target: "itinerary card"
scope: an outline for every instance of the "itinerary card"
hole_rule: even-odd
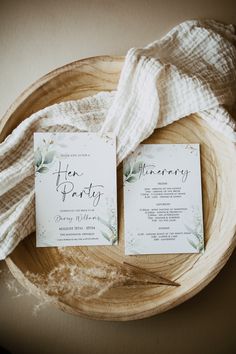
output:
[[[113,245],[117,243],[116,173],[116,148],[115,137],[109,133],[102,136],[95,133],[34,133],[35,172],[36,232],[36,243],[38,247],[60,246]]]
[[[125,255],[144,254],[190,253],[202,252],[204,248],[202,205],[200,157],[199,144],[141,144],[134,153],[127,158],[124,163],[124,199],[125,233]]]

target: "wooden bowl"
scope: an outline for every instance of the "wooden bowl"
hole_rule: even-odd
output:
[[[6,261],[9,269],[19,282],[36,294],[44,297],[45,291],[43,286],[39,289],[37,284],[28,276],[29,272],[37,273],[45,276],[57,265],[77,261],[79,255],[85,255],[88,263],[95,259],[105,264],[112,263],[117,266],[124,261],[129,262],[150,271],[179,282],[182,286],[176,287],[160,285],[150,285],[130,287],[125,286],[115,287],[106,292],[98,298],[92,300],[61,295],[56,301],[57,305],[65,311],[95,319],[112,320],[134,320],[154,315],[172,308],[190,298],[206,286],[216,275],[227,261],[235,246],[236,241],[235,236],[236,192],[235,184],[236,178],[236,157],[234,145],[212,129],[202,120],[198,117],[193,115],[154,132],[147,142],[152,143],[201,143],[202,182],[203,190],[204,222],[206,250],[204,254],[193,254],[134,256],[124,256],[123,231],[123,196],[119,191],[119,245],[110,247],[78,247],[70,248],[70,257],[65,256],[55,248],[35,248],[35,234],[24,239]],[[53,103],[81,98],[102,91],[115,90],[123,62],[123,57],[113,57],[103,56],[85,59],[67,65],[52,72],[40,79],[25,91],[13,104],[0,122],[0,142],[4,139],[20,122],[33,113]],[[121,181],[120,170],[118,176],[118,186]]]

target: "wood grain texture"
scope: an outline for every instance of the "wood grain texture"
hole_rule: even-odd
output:
[[[212,129],[196,115],[192,115],[168,126],[155,131],[145,142],[150,143],[199,143],[201,147],[201,161],[204,216],[204,225],[206,249],[204,254],[198,255],[194,254],[131,256],[124,256],[123,204],[122,183],[122,168],[118,167],[118,201],[119,223],[119,246],[79,247],[70,247],[66,249],[67,255],[62,253],[56,248],[36,248],[34,233],[25,239],[6,260],[8,266],[14,276],[26,287],[39,296],[45,296],[45,291],[44,287],[39,288],[28,276],[28,271],[44,275],[48,274],[52,269],[60,264],[80,264],[84,266],[89,266],[96,261],[119,267],[125,262],[127,262],[182,284],[178,287],[174,287],[162,285],[138,285],[131,287],[126,286],[114,287],[95,300],[89,300],[72,296],[68,298],[62,294],[56,303],[62,310],[94,319],[113,320],[134,320],[154,315],[172,308],[188,299],[205,287],[217,274],[227,261],[236,244],[235,232],[236,194],[235,182],[236,178],[236,153],[234,145]],[[40,109],[57,102],[81,98],[102,91],[115,90],[123,62],[123,57],[111,57],[105,56],[85,59],[65,66],[50,73],[39,80],[23,93],[13,104],[0,122],[0,142],[23,120]]]

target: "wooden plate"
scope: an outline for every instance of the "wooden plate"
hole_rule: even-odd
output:
[[[70,248],[70,255],[66,256],[55,248],[35,248],[35,234],[23,240],[6,261],[9,268],[18,281],[34,293],[39,295],[39,287],[36,282],[29,277],[29,272],[37,273],[46,276],[56,265],[79,262],[80,256],[83,255],[83,266],[88,266],[94,260],[119,266],[124,260],[150,271],[179,282],[182,286],[176,287],[157,285],[142,285],[133,287],[121,286],[112,288],[95,299],[79,298],[75,295],[61,294],[56,302],[59,307],[68,312],[96,319],[111,320],[130,320],[144,318],[167,310],[183,302],[198,292],[212,280],[224,265],[235,247],[235,236],[236,194],[235,182],[236,178],[236,157],[234,145],[213,130],[197,116],[190,116],[156,131],[146,142],[151,143],[201,143],[202,180],[203,188],[204,219],[206,250],[203,255],[174,255],[124,256],[123,243],[123,204],[122,193],[119,191],[119,246],[105,247],[78,247]],[[103,90],[112,90],[116,87],[123,61],[123,57],[114,57],[102,56],[78,61],[53,71],[36,82],[19,97],[13,104],[0,122],[0,137],[1,141],[23,120],[35,111],[57,102],[80,98],[91,95]],[[41,285],[40,290],[40,296],[44,296],[46,289]],[[118,175],[118,184],[122,182],[119,170]]]

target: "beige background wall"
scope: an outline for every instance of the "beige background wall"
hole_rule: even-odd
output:
[[[172,1],[168,0],[116,1],[112,0],[44,1],[0,0],[0,117],[14,99],[29,85],[41,76],[53,69],[69,62],[85,57],[104,54],[125,54],[128,48],[135,46],[142,46],[162,36],[175,25],[184,20],[194,18],[212,18],[226,22],[236,23],[236,9],[234,0],[206,0],[190,1],[184,0]],[[43,308],[35,318],[32,314],[33,306],[38,302],[31,295],[14,298],[14,294],[7,289],[6,283],[11,282],[12,276],[8,274],[4,262],[0,262],[0,337],[0,344],[14,353],[29,353],[104,354],[128,353],[193,354],[197,353],[232,354],[236,351],[236,339],[235,335],[236,321],[236,288],[235,284],[236,254],[234,253],[227,265],[212,283],[197,296],[177,308],[153,318],[135,322],[121,323],[98,322],[71,316],[51,307]]]

